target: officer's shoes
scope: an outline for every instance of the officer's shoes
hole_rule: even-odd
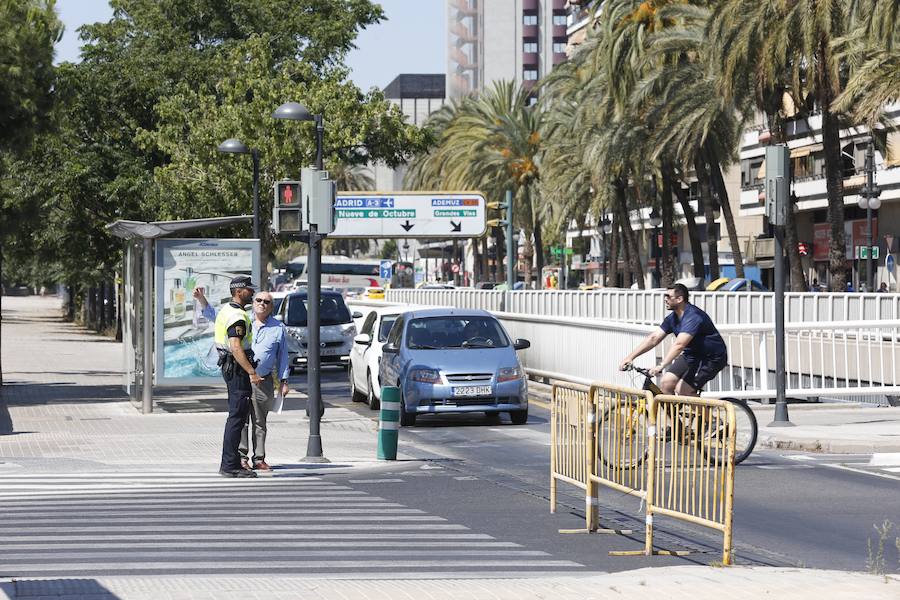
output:
[[[236,478],[253,478],[257,477],[257,473],[251,470],[239,469],[234,471],[222,470],[219,471],[220,475],[225,477]]]

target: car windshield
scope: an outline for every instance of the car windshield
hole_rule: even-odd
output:
[[[342,298],[338,295],[323,295],[320,301],[320,326],[326,326],[352,323],[351,315]],[[289,302],[285,321],[286,325],[298,327],[307,327],[307,315],[308,301],[306,296],[292,298]]]
[[[499,323],[494,318],[478,316],[446,316],[415,319],[410,322],[407,332],[407,347],[411,349],[477,348],[495,348],[508,346],[509,341]]]
[[[385,342],[391,329],[398,317],[398,315],[386,315],[382,317],[380,327],[378,333],[378,342]]]

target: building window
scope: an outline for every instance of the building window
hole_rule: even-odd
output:
[[[538,71],[535,69],[525,69],[523,73],[523,79],[527,81],[533,81],[538,79]]]
[[[538,16],[534,14],[524,14],[523,17],[523,25],[528,26],[536,26],[538,23]]]
[[[563,26],[567,25],[567,19],[566,15],[562,14],[553,15],[552,24],[555,26]]]
[[[567,44],[563,42],[554,42],[553,45],[553,52],[558,54],[561,53],[565,53],[566,51],[566,46]]]
[[[523,42],[523,53],[538,53],[538,42]]]

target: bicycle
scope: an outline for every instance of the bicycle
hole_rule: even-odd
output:
[[[684,445],[697,444],[702,448],[709,448],[708,442],[711,438],[723,440],[725,423],[715,427],[706,427],[702,433],[698,431],[701,426],[697,418],[688,414],[674,413],[669,419],[680,419],[680,425],[676,427],[668,426],[659,434],[665,436],[665,442],[672,442],[673,430],[680,433],[678,442]],[[757,420],[745,401],[734,398],[721,398],[734,404],[736,424],[735,464],[739,464],[751,454],[757,441],[758,429]],[[629,430],[625,432],[626,436],[637,436],[637,432],[645,430],[649,420],[648,408],[643,400],[637,404],[637,411],[628,409],[629,414],[615,415],[616,411],[622,410],[623,406],[615,406],[605,411],[601,418],[600,426],[621,425],[624,421]],[[629,453],[627,460],[621,457],[613,465],[600,454],[599,458],[608,466],[624,468],[635,468],[642,465],[650,449],[645,448],[642,452]],[[662,393],[647,369],[631,365],[630,369],[646,377],[642,389],[650,391],[654,396]]]

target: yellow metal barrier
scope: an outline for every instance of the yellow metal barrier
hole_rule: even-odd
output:
[[[732,529],[735,443],[736,424],[733,405],[728,401],[680,396],[656,395],[650,413],[651,454],[655,455],[654,462],[648,462],[646,508],[647,533],[644,554],[652,554],[654,515],[663,515],[714,529],[723,532],[723,564],[728,565],[732,563]]]
[[[646,508],[645,549],[640,551],[609,552],[614,555],[688,554],[686,552],[653,550],[653,516],[659,514],[721,531],[723,535],[723,564],[732,564],[732,524],[736,425],[733,405],[729,401],[683,396],[653,395],[648,391],[610,385],[595,384],[589,388],[575,384],[556,383],[553,387],[551,407],[551,512],[555,512],[558,481],[564,481],[585,490],[586,508],[586,530],[560,530],[569,533],[577,531],[630,532],[598,529],[598,489],[602,486],[641,498]]]
[[[645,463],[653,463],[652,446],[647,435],[649,418],[654,400],[651,392],[621,386],[596,384],[591,387],[591,403],[597,418],[592,434],[592,467],[588,482],[587,496],[592,499],[587,507],[587,526],[590,531],[598,531],[598,486],[603,486],[645,499],[648,484]],[[599,531],[625,533],[627,531],[605,530]]]
[[[590,423],[594,420],[590,413],[591,403],[590,388],[572,383],[555,383],[552,388],[551,409],[551,488],[550,492],[551,514],[556,511],[558,482],[562,481],[586,490],[588,485],[588,476],[591,468],[589,462],[592,454],[589,450],[591,435]]]

